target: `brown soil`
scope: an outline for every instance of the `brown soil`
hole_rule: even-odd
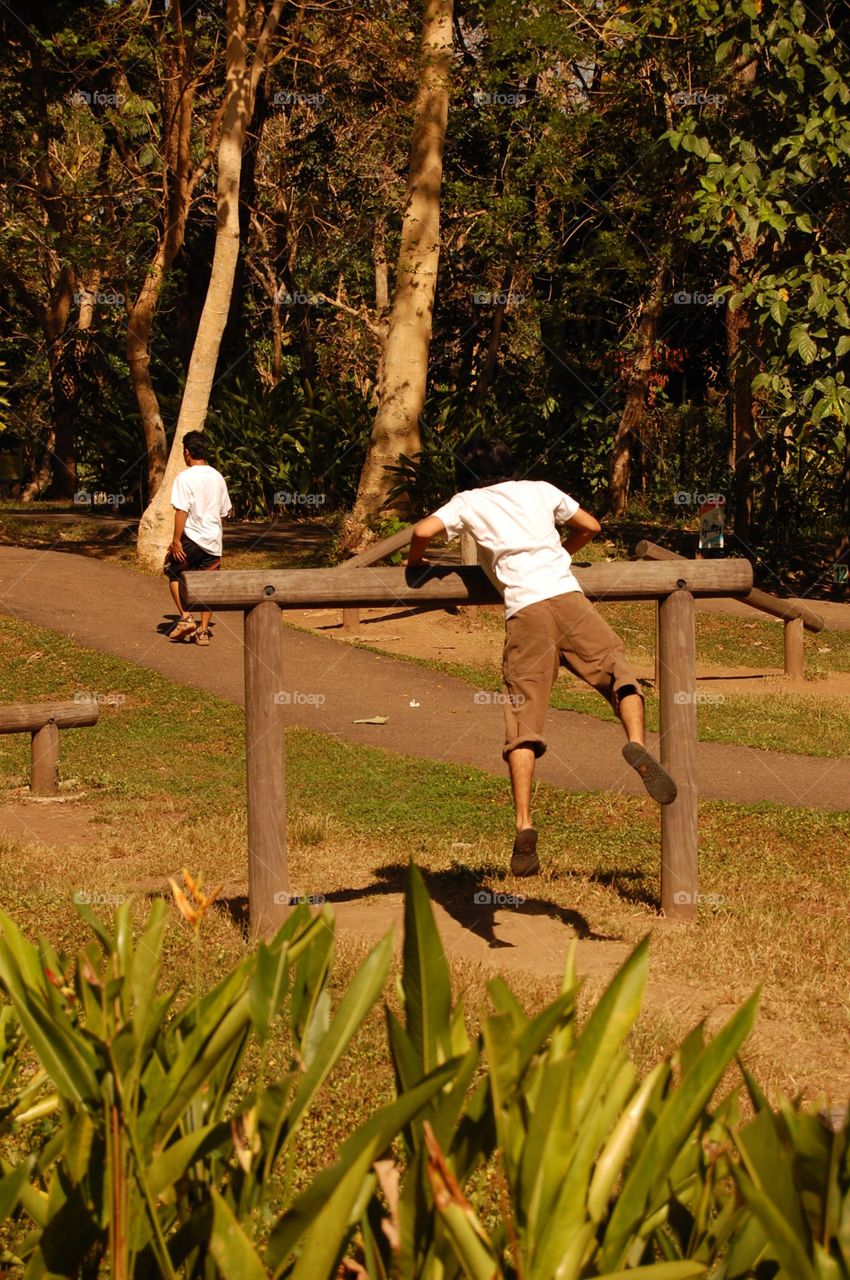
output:
[[[19,799],[14,792],[6,794],[0,812],[0,836],[27,843],[34,843],[56,848],[85,844],[100,837],[100,830],[93,825],[94,811],[73,796],[38,799],[21,790]]]

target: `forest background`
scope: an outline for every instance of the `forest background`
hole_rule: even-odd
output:
[[[42,3],[3,12],[0,275],[0,482],[16,501],[110,498],[123,512],[141,514],[164,486],[169,449],[189,426],[205,425],[241,516],[336,514],[350,548],[441,501],[452,489],[451,450],[476,433],[500,434],[514,445],[524,474],[550,478],[596,513],[671,526],[692,522],[704,495],[719,494],[727,509],[728,548],[779,570],[809,544],[809,590],[850,556],[849,177],[850,30],[840,4],[702,0],[633,4],[591,0],[382,0],[303,3],[191,0]]]

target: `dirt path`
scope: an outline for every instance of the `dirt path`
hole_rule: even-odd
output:
[[[484,702],[468,684],[447,675],[285,628],[284,648],[290,704],[284,708],[287,721],[357,742],[425,758],[471,765],[502,776],[504,771],[499,755],[503,734],[502,710],[491,698]],[[85,646],[122,657],[178,681],[239,703],[243,700],[242,621],[239,614],[218,614],[211,648],[169,644],[162,633],[172,617],[165,583],[117,565],[58,553],[0,547],[0,611],[69,636]],[[700,796],[742,803],[765,801],[842,811],[850,807],[850,761],[795,756],[715,743],[701,743],[697,755]],[[622,736],[618,726],[575,713],[552,710],[547,725],[549,751],[539,764],[539,780],[570,790],[617,791],[643,795],[643,788],[621,757]],[[354,721],[379,715],[389,717],[384,725],[361,725]],[[441,614],[431,614],[429,625],[439,629]]]

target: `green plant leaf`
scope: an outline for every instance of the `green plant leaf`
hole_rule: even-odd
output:
[[[215,1188],[211,1188],[213,1211],[212,1230],[209,1245],[210,1252],[224,1280],[268,1280],[268,1273],[240,1223],[227,1203]]]
[[[17,1206],[21,1190],[31,1174],[35,1161],[31,1154],[15,1167],[13,1171],[0,1179],[0,1223],[2,1223]]]
[[[405,1003],[405,1022],[408,1036],[421,1061],[421,1075],[430,1071],[446,1058],[451,1014],[451,985],[448,966],[435,921],[429,896],[422,876],[412,860],[408,867],[405,889],[403,964],[402,986]]]
[[[330,1026],[317,1047],[313,1058],[298,1087],[284,1120],[281,1146],[290,1140],[306,1109],[382,992],[385,985],[392,957],[392,935],[387,935],[369,954],[348,987]]]
[[[272,1231],[265,1261],[278,1275],[302,1238],[309,1232],[294,1275],[308,1278],[332,1274],[333,1265],[355,1220],[352,1212],[373,1163],[395,1137],[453,1076],[459,1064],[453,1060],[444,1064],[414,1088],[380,1110],[343,1143],[338,1161],[330,1168],[322,1171],[279,1220]]]
[[[599,1000],[576,1041],[572,1088],[572,1121],[579,1126],[589,1109],[610,1063],[637,1019],[645,990],[648,958],[648,938],[643,938],[618,971]]]
[[[694,1127],[728,1066],[751,1030],[757,1010],[757,995],[753,995],[734,1015],[706,1047],[676,1089],[666,1099],[650,1132],[625,1179],[605,1231],[601,1261],[603,1268],[619,1264],[628,1240],[648,1209],[652,1208],[652,1199],[658,1188],[664,1185],[681,1149],[691,1138]]]

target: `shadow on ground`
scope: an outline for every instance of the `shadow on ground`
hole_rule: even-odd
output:
[[[475,872],[460,865],[448,870],[432,871],[418,864],[432,901],[440,906],[460,926],[492,948],[510,948],[515,945],[496,936],[496,913],[509,909],[526,918],[545,918],[556,922],[573,931],[577,939],[602,942],[622,941],[619,936],[594,932],[584,914],[556,904],[534,893],[534,882],[530,880],[511,892],[491,888],[485,881],[496,879],[500,874],[500,869],[487,867]],[[382,896],[403,898],[407,867],[399,862],[373,868],[373,882],[357,888],[333,890],[324,895],[324,901],[330,905],[356,902]],[[235,924],[246,932],[248,927],[248,899],[242,895],[219,900]],[[614,873],[611,886],[629,901],[645,900],[624,892],[617,880],[625,879],[629,873]]]

